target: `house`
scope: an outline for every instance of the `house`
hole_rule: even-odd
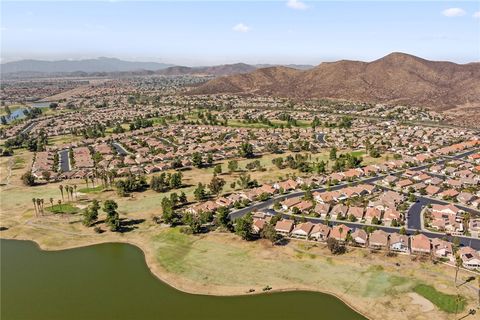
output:
[[[367,222],[368,223],[372,223],[372,219],[375,217],[379,222],[381,219],[381,214],[382,214],[380,210],[376,208],[368,207],[365,214],[365,219]]]
[[[408,253],[409,251],[408,241],[409,237],[406,235],[402,235],[398,233],[392,233],[390,236],[390,250],[398,252]]]
[[[333,227],[330,233],[329,237],[332,238],[336,239],[336,240],[344,242],[346,239],[348,234],[351,230],[351,229],[343,224],[339,225],[337,225]]]
[[[329,212],[330,208],[330,205],[328,204],[324,204],[320,203],[316,205],[313,211],[320,216],[320,217],[325,218]]]
[[[433,196],[440,192],[441,189],[439,187],[432,185],[428,185],[425,189],[426,194],[430,196]]]
[[[431,242],[432,246],[432,251],[434,255],[435,256],[439,258],[448,258],[449,260],[453,261],[453,250],[452,245],[450,242],[437,238],[433,238]]]
[[[389,225],[393,223],[394,219],[397,223],[397,225],[403,220],[402,215],[400,212],[394,209],[388,208],[384,213],[383,220],[385,224],[385,225]]]
[[[330,215],[333,220],[338,219],[339,215],[341,217],[346,217],[347,213],[349,209],[347,206],[340,204],[338,204],[334,206],[330,212]]]
[[[368,236],[365,230],[358,228],[352,234],[351,232],[351,236],[352,238],[354,243],[360,246],[365,246],[367,242],[368,238]]]
[[[288,236],[292,230],[294,226],[294,221],[286,219],[285,219],[277,222],[275,226],[275,231],[280,234],[286,236]]]
[[[252,227],[253,233],[258,234],[262,231],[266,224],[267,223],[265,219],[254,219],[253,222]]]
[[[293,206],[293,208],[297,208],[300,212],[306,212],[313,208],[313,205],[311,201],[308,201],[304,200],[299,203]]]
[[[309,236],[313,227],[314,227],[314,224],[310,222],[304,222],[306,223],[302,223],[296,226],[291,233],[291,237],[303,239],[308,239]]]
[[[362,207],[349,207],[347,216],[353,216],[357,219],[360,220],[363,218],[364,212],[364,208]]]
[[[388,244],[388,242],[389,234],[382,230],[376,230],[370,234],[369,239],[369,247],[373,249],[380,249],[387,248]]]
[[[315,224],[312,229],[310,233],[310,238],[314,239],[318,241],[325,241],[328,237],[330,233],[331,229],[331,228],[326,225],[322,224]]]
[[[290,198],[285,200],[282,202],[281,203],[283,209],[286,210],[290,209],[297,205],[301,202],[302,202],[302,198],[300,197],[293,197],[295,198]]]
[[[414,254],[430,254],[431,250],[431,246],[430,239],[424,235],[423,234],[419,234],[417,235],[411,236],[411,252]]]
[[[459,253],[461,260],[462,258],[462,263],[465,268],[472,269],[480,268],[480,255],[477,251],[470,247],[463,247],[459,249]]]

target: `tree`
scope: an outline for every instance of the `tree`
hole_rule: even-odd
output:
[[[28,172],[24,173],[21,178],[24,185],[28,186],[32,186],[35,185],[35,179],[33,175],[29,170]]]
[[[329,159],[332,160],[332,161],[337,159],[337,149],[336,147],[332,147],[331,151],[330,149]]]
[[[188,201],[186,194],[182,191],[179,196],[179,202],[182,204],[186,204]]]
[[[64,194],[63,189],[64,191],[63,185],[60,184],[59,187],[59,189],[61,193],[62,201],[64,201]]]
[[[203,165],[203,161],[202,156],[199,152],[194,152],[192,155],[191,161],[193,165],[199,168]]]
[[[162,210],[162,215],[164,222],[171,225],[175,223],[177,217],[174,211],[172,202],[169,198],[165,197],[162,200],[161,204]]]
[[[88,206],[84,212],[84,216],[83,223],[86,226],[90,226],[94,224],[94,222],[96,222],[98,218],[98,211],[100,208],[99,202],[97,200],[93,200],[92,204]]]
[[[193,234],[195,234],[200,233],[202,229],[202,225],[200,220],[197,215],[195,215],[191,213],[185,213],[183,217],[183,222],[190,227],[191,230]]]
[[[182,185],[182,173],[178,172],[177,173],[173,173],[170,177],[169,186],[171,189],[176,189],[181,187]]]
[[[111,231],[118,231],[120,227],[120,221],[118,213],[116,210],[118,209],[118,205],[115,201],[111,200],[106,200],[103,205],[103,211],[107,213],[106,223],[110,226]]]
[[[214,160],[212,154],[210,153],[208,153],[206,162],[209,166],[212,165]]]
[[[197,201],[200,201],[205,199],[206,198],[206,194],[205,187],[202,183],[198,183],[197,187],[194,191],[194,196]]]
[[[32,203],[33,201],[36,216],[38,216],[38,211],[36,198],[32,198]]]
[[[229,212],[228,208],[224,207],[221,207],[217,209],[215,219],[215,225],[224,227],[225,228],[230,229],[231,226],[229,216],[228,217]]]
[[[217,164],[214,168],[213,172],[215,174],[213,175],[218,175],[222,173],[222,168],[221,164]]]
[[[234,172],[238,170],[238,161],[236,160],[232,160],[228,162],[228,168],[230,172],[230,173]]]
[[[282,236],[276,232],[274,225],[273,225],[269,223],[267,224],[266,224],[260,234],[262,238],[269,240],[272,244],[273,245],[283,238],[282,237]]]
[[[222,190],[225,184],[226,183],[224,179],[220,178],[215,175],[214,175],[209,185],[209,190],[210,188],[211,193],[216,194],[218,195]]]
[[[399,231],[400,234],[402,235],[406,235],[406,231],[405,227],[401,227]]]
[[[336,254],[341,254],[345,253],[346,249],[345,246],[340,243],[339,242],[339,241],[333,238],[328,238],[327,242],[327,246],[331,252],[331,253]]]
[[[250,175],[243,173],[242,173],[239,178],[238,183],[239,186],[243,189],[249,188],[252,182],[251,179]]]
[[[244,142],[240,145],[239,150],[239,155],[240,157],[249,158],[253,158],[254,156],[253,149],[253,145],[247,142]]]
[[[253,220],[252,215],[253,214],[249,213],[244,216],[236,220],[235,231],[235,233],[245,240],[251,240],[252,236],[252,230]]]

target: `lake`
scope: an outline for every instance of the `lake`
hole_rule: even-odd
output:
[[[148,269],[142,251],[136,247],[126,244],[111,243],[61,251],[42,251],[34,242],[13,240],[0,240],[1,261],[1,295],[0,316],[1,320],[24,319],[34,320],[75,319],[89,320],[100,319],[170,319],[293,319],[346,319],[350,320],[365,319],[338,299],[326,294],[311,292],[291,292],[244,296],[222,297],[189,294],[181,292],[160,281]]]
[[[12,112],[9,117],[6,118],[7,122],[10,122],[17,119],[21,119],[25,117],[25,115],[23,112],[28,108],[26,107],[24,108],[20,108],[13,111]],[[40,102],[36,103],[30,103],[29,106],[33,108],[44,108],[49,107],[50,103],[51,102]]]

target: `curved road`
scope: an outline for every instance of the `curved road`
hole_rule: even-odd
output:
[[[452,241],[452,237],[442,233],[437,233],[424,230],[421,230],[421,212],[424,207],[430,204],[448,204],[448,202],[437,199],[433,199],[421,196],[417,196],[417,201],[410,208],[407,213],[407,224],[406,228],[407,234],[412,234],[419,232],[431,238],[446,238]],[[257,211],[267,211],[274,212],[270,208],[275,202],[304,195],[305,191],[297,191],[292,193],[273,197],[263,202],[257,202],[247,207],[233,211],[229,214],[229,218],[233,221],[241,217],[250,212]],[[476,250],[480,250],[480,239],[458,236],[460,244],[464,246],[470,246]],[[386,175],[396,174],[402,171],[398,171],[363,179],[352,183],[354,185],[362,183],[370,183],[383,179]],[[357,223],[346,221],[329,221],[331,225],[342,224],[354,229],[365,226],[369,226],[369,224]],[[476,149],[471,151],[465,152],[449,158],[438,160],[436,163],[440,164],[452,158],[459,159],[479,151]],[[378,225],[371,225],[387,232],[398,232],[401,228],[390,227]],[[321,218],[312,217],[297,215],[298,218],[304,218],[308,221],[315,223],[325,222],[325,220]],[[331,192],[348,186],[348,182],[330,187]],[[479,211],[466,207],[455,205],[463,210],[479,215]],[[427,168],[433,164],[428,164],[412,168],[409,170],[422,170]],[[313,189],[312,192],[324,192],[328,190],[325,186],[321,188]],[[291,214],[282,213],[283,218],[291,218],[296,216]]]

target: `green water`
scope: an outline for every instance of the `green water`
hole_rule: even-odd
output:
[[[53,252],[41,251],[33,242],[9,240],[0,240],[1,260],[1,307],[0,320],[25,319],[31,320],[42,319],[51,320],[58,319],[67,320],[80,319],[84,320],[105,319],[230,319],[315,319],[352,320],[364,318],[334,297],[326,294],[307,292],[292,292],[267,294],[251,296],[219,297],[186,294],[178,291],[161,282],[151,274],[146,265],[143,254],[138,248],[124,244],[104,244],[70,250]]]

